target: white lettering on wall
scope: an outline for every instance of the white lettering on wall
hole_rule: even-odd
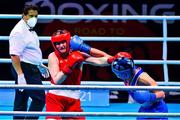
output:
[[[109,3],[103,4],[98,7],[96,6],[95,8],[94,4],[85,4],[83,5],[79,3],[66,2],[59,5],[59,6],[57,9],[57,14],[60,15],[64,15],[65,11],[72,8],[75,13],[74,14],[80,15],[84,15],[85,13],[85,9],[88,9],[88,14],[90,10],[90,15],[102,15],[106,13],[113,15],[175,15],[175,11],[173,9],[175,6],[176,5],[172,3],[162,4],[156,4],[151,7],[147,4],[143,4],[140,6],[142,7],[137,9],[141,11],[136,11],[137,7],[129,4],[120,4],[116,3],[110,4]],[[25,3],[37,4],[39,5],[40,3],[40,7],[48,7],[49,9],[48,13],[49,12],[51,14],[55,14],[56,12],[55,6],[54,3],[48,0],[32,0]],[[77,23],[81,21],[82,20],[61,20],[62,22],[67,23]],[[49,22],[53,20],[48,20],[42,21],[42,20],[39,22]],[[109,21],[105,20],[101,20],[102,22],[106,23]],[[156,23],[160,23],[163,21],[153,21]],[[146,21],[148,20],[139,21],[144,23],[148,22]],[[92,20],[87,20],[84,22],[90,22],[94,20]],[[114,24],[115,23],[119,20],[113,20]],[[168,23],[172,23],[175,21],[168,21]],[[126,22],[126,20],[123,20],[123,22]],[[112,13],[109,13],[110,12]]]

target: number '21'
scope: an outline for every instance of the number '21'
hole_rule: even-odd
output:
[[[89,92],[81,91],[81,96],[80,100],[83,101],[91,101],[92,95],[91,97],[91,92]]]

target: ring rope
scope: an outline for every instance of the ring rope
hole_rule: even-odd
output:
[[[180,20],[180,16],[165,16],[167,15],[159,16],[155,16],[151,15],[153,16],[145,15],[133,15],[135,16],[129,15],[112,15],[114,16],[110,15],[78,15],[78,18],[77,15],[38,15],[38,19],[64,19],[68,20],[81,19],[90,20],[94,19],[99,20],[128,20],[126,19],[131,20],[164,20],[162,19],[171,20]],[[22,15],[18,14],[0,14],[0,19],[17,19],[22,18]]]
[[[80,85],[0,85],[0,89],[32,89],[37,90],[42,89],[40,90],[44,89],[48,90],[61,89],[69,89],[73,90],[82,89],[99,89],[103,90],[107,89],[112,90],[157,90],[174,91],[180,91],[180,86],[98,86],[82,85],[84,86]]]
[[[126,41],[138,42],[136,41],[141,42],[151,42],[149,41],[155,42],[159,42],[163,41],[164,38],[162,37],[115,37],[117,36],[111,37],[101,37],[95,36],[97,37],[80,37],[85,41],[112,41],[110,42],[117,41],[123,41],[128,42]],[[173,42],[176,41],[174,42],[180,41],[180,37],[167,37],[167,41]],[[44,37],[39,37],[39,40],[46,41],[50,41],[50,36],[42,36]],[[6,40],[5,41],[9,40],[9,36],[0,36],[0,41]]]
[[[81,81],[81,85],[94,85],[98,86],[96,85],[107,86],[124,86],[124,82],[120,81],[113,82],[109,81],[105,82],[101,81]],[[157,82],[158,85],[161,86],[165,85],[168,86],[166,85],[171,86],[180,86],[180,82],[168,82],[168,84],[166,84],[163,82]],[[0,85],[14,85],[15,83],[15,81],[13,80],[1,80],[0,83]],[[48,81],[42,81],[43,85],[50,85],[50,82]]]
[[[180,113],[143,113],[127,112],[30,112],[14,111],[0,111],[0,115],[4,115],[8,116],[6,115],[21,116],[33,116],[31,115],[40,116],[105,116],[120,117],[120,116],[125,117],[134,117],[141,116],[148,117],[146,116],[153,117],[180,117]]]
[[[135,64],[154,64],[152,65],[157,64],[167,64],[176,65],[180,65],[180,60],[165,60],[167,61],[159,60],[134,60]],[[12,63],[12,60],[8,58],[0,58],[0,63]],[[48,60],[47,59],[43,59],[43,63],[48,63]]]

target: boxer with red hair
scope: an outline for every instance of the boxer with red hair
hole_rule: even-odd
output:
[[[95,48],[93,48],[84,43],[78,36],[75,36],[71,38],[71,35],[69,31],[65,30],[57,30],[51,37],[51,42],[54,49],[54,52],[50,53],[49,57],[48,58],[48,66],[51,77],[51,85],[80,85],[81,81],[82,73],[83,68],[82,70],[83,63],[86,63],[91,65],[100,66],[109,66],[112,61],[112,59],[116,59],[115,58],[107,54],[106,53]],[[80,91],[78,90],[49,90],[46,96],[46,111],[49,112],[79,112],[83,111],[80,105]],[[46,119],[53,119],[57,120],[64,119],[80,119],[84,120],[86,118],[84,117],[64,117],[66,118],[59,116],[47,116]],[[118,55],[116,55],[117,59]]]

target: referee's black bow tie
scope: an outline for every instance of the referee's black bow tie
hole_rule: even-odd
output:
[[[34,28],[30,28],[29,31],[35,31]]]

